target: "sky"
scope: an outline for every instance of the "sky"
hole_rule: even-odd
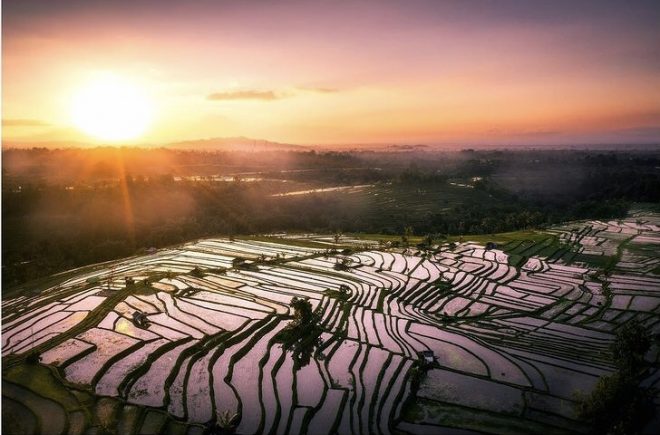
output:
[[[145,133],[127,142],[147,145],[208,138],[241,136],[295,144],[362,144],[379,143],[447,145],[494,144],[619,144],[660,143],[660,1],[452,1],[390,0],[358,1],[181,1],[159,0],[108,1],[92,0],[3,0],[2,5],[2,134],[4,142],[59,141],[105,143],[79,130],[71,116],[73,100],[84,84],[105,73],[125,79],[147,96],[153,110]]]

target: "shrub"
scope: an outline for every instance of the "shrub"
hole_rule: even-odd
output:
[[[352,263],[352,260],[349,258],[340,258],[342,259],[338,259],[334,266],[334,269],[337,270],[341,271],[345,271],[349,270]]]
[[[646,423],[653,415],[654,409],[651,396],[648,390],[641,388],[639,384],[645,365],[644,356],[650,347],[651,341],[649,333],[635,320],[623,325],[617,332],[615,340],[611,346],[614,364],[618,367],[618,371],[610,376],[602,377],[590,395],[577,393],[575,408],[577,417],[586,421],[590,425],[592,434],[633,434],[640,433]]]
[[[625,324],[617,330],[615,340],[611,347],[615,364],[621,371],[627,375],[634,376],[644,367],[644,356],[649,349],[651,344],[651,338],[649,332],[638,322],[634,320]]]
[[[38,352],[32,352],[27,355],[26,359],[26,363],[33,365],[40,363],[41,359],[41,358]]]
[[[197,267],[195,267],[190,273],[191,276],[198,278],[202,278],[204,277],[204,273],[201,268]]]
[[[590,432],[594,434],[633,434],[640,433],[645,424],[653,416],[653,407],[648,392],[638,387],[636,380],[620,373],[616,373],[610,376],[602,377],[598,382],[593,392],[588,395],[577,394],[576,413],[579,418],[586,421],[590,426]]]

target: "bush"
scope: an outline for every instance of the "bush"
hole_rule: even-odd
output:
[[[204,278],[204,272],[199,267],[195,267],[190,273],[191,276],[198,278]]]
[[[576,412],[578,418],[585,420],[590,426],[590,432],[594,434],[635,434],[640,433],[646,423],[653,415],[653,407],[649,393],[638,387],[636,380],[619,373],[610,376],[602,377],[598,382],[593,392],[589,395],[577,395]]]
[[[625,324],[617,330],[615,340],[611,347],[615,364],[624,373],[631,376],[636,375],[644,366],[644,356],[650,348],[651,342],[651,338],[649,332],[638,322],[634,320]]]
[[[590,425],[592,434],[639,434],[648,420],[653,416],[654,410],[651,396],[648,390],[641,388],[639,385],[645,366],[644,356],[650,347],[651,341],[649,333],[637,321],[632,321],[625,324],[617,331],[615,340],[611,346],[614,364],[618,367],[618,371],[610,376],[602,377],[591,394],[576,394],[576,402],[575,406],[577,417],[586,421]]]
[[[41,358],[38,352],[32,352],[26,356],[26,362],[27,364],[34,365],[40,363],[41,359]]]
[[[342,259],[338,259],[334,266],[334,269],[340,271],[345,271],[349,270],[352,263],[352,260],[349,258],[340,258]]]

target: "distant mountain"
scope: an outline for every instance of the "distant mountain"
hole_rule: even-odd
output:
[[[88,148],[97,147],[100,145],[93,145],[85,142],[77,141],[39,141],[17,140],[9,140],[7,141],[3,140],[2,145],[2,149],[19,149],[42,148],[55,149],[78,148]]]
[[[176,142],[165,145],[165,148],[191,150],[218,151],[237,151],[250,152],[276,150],[297,151],[304,151],[311,148],[306,146],[280,143],[261,139],[254,139],[243,137],[231,137],[229,138],[215,138],[191,140]]]
[[[81,141],[71,140],[49,141],[21,140],[5,140],[2,145],[3,149],[18,148],[31,148],[35,147],[40,148],[60,149],[67,148],[93,148],[110,146],[148,148],[163,147],[169,149],[213,151],[235,151],[250,152],[276,150],[295,151],[304,151],[313,149],[307,146],[281,143],[260,139],[254,139],[243,137],[231,137],[227,138],[219,138],[199,139],[182,141],[163,144],[123,144],[97,144]]]

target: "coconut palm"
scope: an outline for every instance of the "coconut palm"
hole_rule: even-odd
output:
[[[231,413],[228,409],[219,414],[214,422],[209,423],[205,432],[210,435],[224,435],[235,434],[237,426],[240,419],[240,413]]]

